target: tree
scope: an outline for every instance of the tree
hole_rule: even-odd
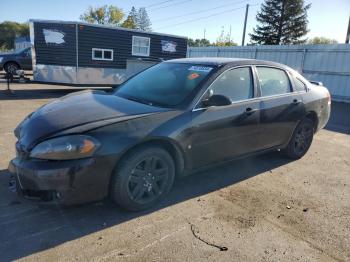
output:
[[[233,42],[231,39],[231,34],[229,33],[228,32],[225,36],[225,31],[223,27],[222,30],[219,36],[216,41],[213,45],[216,46],[237,46],[237,43]]]
[[[133,16],[128,15],[127,19],[121,24],[121,27],[131,29],[136,29],[136,25],[133,18],[131,17]]]
[[[135,24],[135,28],[137,28],[139,23],[139,20],[138,13],[135,7],[133,5],[130,12],[129,11],[129,16],[131,16],[132,17]]]
[[[196,40],[189,38],[188,41],[188,46],[193,47],[203,47],[210,46],[211,44],[209,40],[205,39],[194,39]]]
[[[9,50],[14,48],[14,41],[16,37],[22,37],[20,36],[28,37],[29,35],[29,25],[26,23],[21,24],[16,22],[7,21],[3,21],[5,22],[0,23],[0,49],[3,50]]]
[[[134,6],[131,9],[131,10],[128,15],[127,19],[123,22],[121,26],[125,28],[133,29],[137,29],[138,19],[138,15],[136,10]]]
[[[324,37],[320,36],[322,37],[316,37],[309,39],[307,43],[310,44],[336,44],[338,43],[337,40]]]
[[[303,0],[265,0],[261,7],[261,11],[257,14],[256,18],[259,23],[261,23],[254,28],[254,33],[249,35],[253,44],[275,45],[284,44],[298,44],[305,43],[306,39],[301,38],[306,35],[308,31],[307,26],[308,22],[307,17],[307,12],[311,5],[312,4],[305,5]]]
[[[117,7],[118,6],[108,5],[104,5],[104,6],[93,8],[94,7],[89,7],[87,11],[82,15],[80,17],[81,20],[89,23],[96,24],[107,24],[112,25],[119,26],[124,16],[123,10]]]
[[[147,13],[146,9],[143,7],[141,8],[139,8],[137,16],[137,29],[144,31],[150,31],[152,30],[151,26],[151,22]]]

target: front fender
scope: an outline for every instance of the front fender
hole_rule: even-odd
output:
[[[166,123],[177,115],[176,111],[171,111],[155,114],[150,114],[146,116],[130,119],[116,123],[107,125],[90,130],[84,133],[94,137],[100,141],[102,147],[95,153],[101,155],[119,154],[132,147],[145,141],[150,140],[155,137],[168,137],[167,132],[155,132],[159,127]]]
[[[151,115],[106,126],[104,126],[88,132],[86,134],[90,135],[99,140],[102,146],[95,154],[99,156],[108,155],[115,155],[119,158],[134,148],[148,143],[153,144],[158,144],[165,147],[171,153],[176,156],[176,160],[183,170],[189,160],[188,153],[189,135],[187,131],[190,124],[190,116],[182,112],[172,111],[155,115]]]

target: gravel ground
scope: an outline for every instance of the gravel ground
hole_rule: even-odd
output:
[[[108,200],[71,208],[47,207],[18,199],[8,186],[7,164],[15,154],[14,148],[15,140],[12,131],[25,116],[40,106],[56,98],[75,90],[69,87],[37,85],[14,85],[14,95],[5,92],[6,85],[0,84],[0,262],[21,259],[31,261],[87,261],[113,261],[117,260],[134,261],[325,261],[350,261],[350,116],[350,104],[334,103],[330,124],[316,135],[311,149],[303,159],[291,162],[277,152],[236,161],[201,172],[178,181],[167,199],[154,209],[137,213],[129,213],[120,209]]]

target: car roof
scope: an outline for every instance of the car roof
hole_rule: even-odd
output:
[[[281,67],[287,69],[289,69],[289,67],[285,65],[278,63],[270,61],[252,59],[238,58],[232,58],[212,57],[204,57],[200,58],[186,58],[176,59],[165,61],[168,63],[183,63],[196,64],[203,65],[220,66],[230,64],[231,66],[250,65],[263,65]]]

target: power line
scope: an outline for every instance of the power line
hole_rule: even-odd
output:
[[[168,5],[164,6],[151,9],[149,10],[154,11],[159,10],[165,8],[181,4],[186,3],[191,1],[193,0],[185,0],[183,1],[178,2]]]
[[[251,0],[242,0],[244,1],[240,1],[229,4],[223,5],[213,8],[201,10],[177,16],[169,17],[166,18],[153,20],[153,22],[165,21],[166,20],[179,18],[191,15],[202,13],[208,12],[210,11],[219,9],[225,7],[230,6],[234,4],[239,4],[244,2],[248,2]]]
[[[162,4],[174,1],[175,0],[165,0],[167,1],[163,1],[159,2],[146,6],[146,8],[153,7],[153,6],[162,5]]]
[[[193,19],[178,23],[157,28],[154,30],[157,30],[165,28],[172,27],[188,23],[196,21],[205,19],[219,15],[226,13],[227,13],[238,10],[245,8],[247,6],[243,6],[241,7],[232,9],[221,12],[215,13],[211,15],[207,16],[200,17],[195,19]]]

